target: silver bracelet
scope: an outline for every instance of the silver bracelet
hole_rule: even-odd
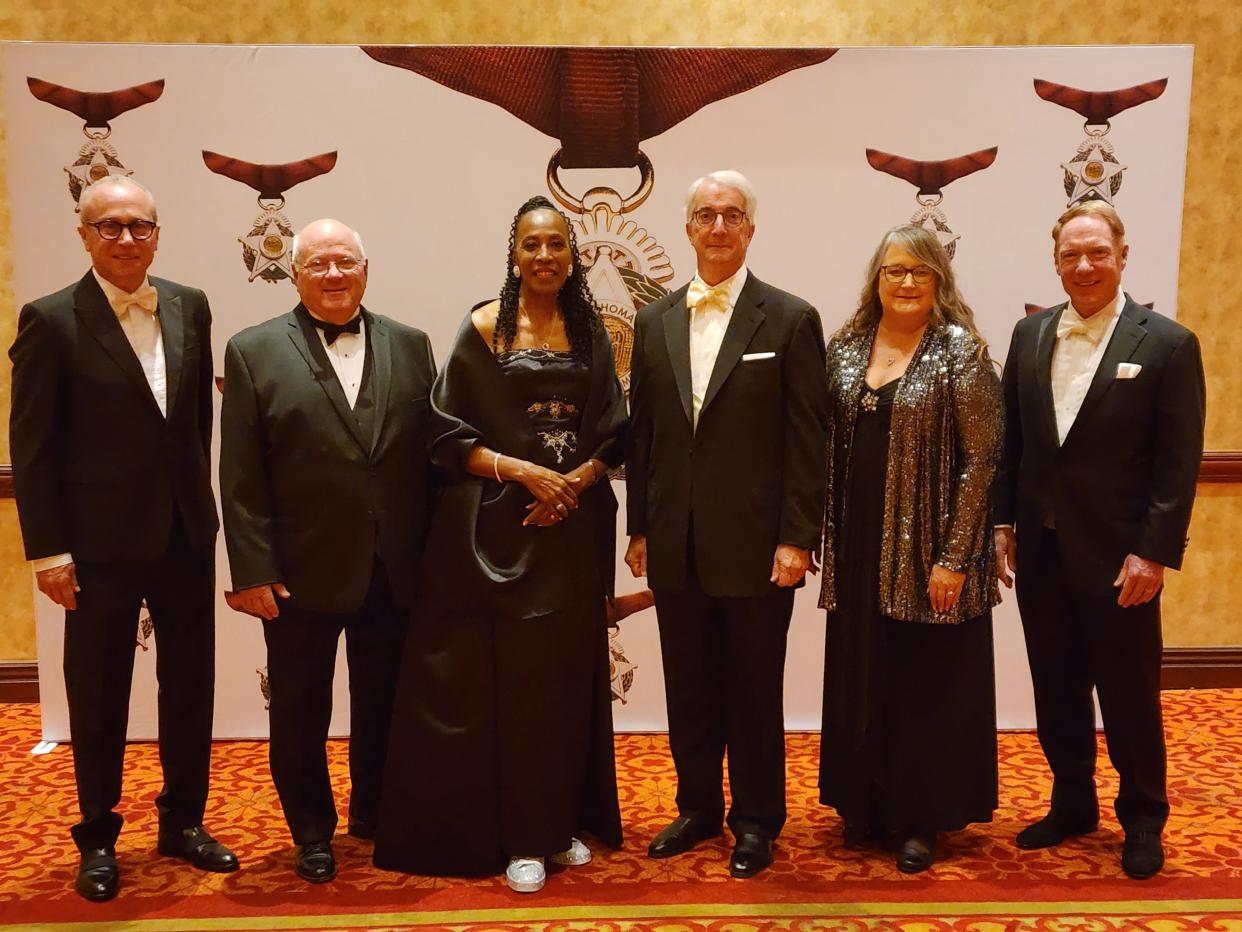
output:
[[[503,483],[499,473],[498,466],[501,455],[498,451],[494,451],[494,456],[493,467],[495,478],[498,483]]]

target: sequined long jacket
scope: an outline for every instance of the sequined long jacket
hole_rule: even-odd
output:
[[[977,616],[1000,601],[989,507],[989,488],[1003,448],[1003,414],[998,375],[989,360],[979,360],[979,342],[964,328],[954,325],[928,326],[900,383],[893,404],[887,467],[879,575],[879,609],[893,619],[931,623],[957,623]],[[830,406],[829,457],[820,607],[835,611],[838,559],[848,569],[852,555],[837,553],[843,524],[848,520],[849,502],[840,500],[848,487],[853,435],[875,332],[834,337],[826,348]],[[927,591],[932,566],[937,564],[966,574],[962,594],[951,612],[934,613]]]

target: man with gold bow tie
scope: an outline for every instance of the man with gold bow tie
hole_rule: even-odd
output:
[[[726,821],[736,839],[729,869],[734,877],[751,877],[771,864],[773,842],[785,822],[783,680],[786,640],[795,589],[801,585],[821,533],[827,454],[827,398],[822,327],[818,312],[805,301],[760,281],[744,264],[754,229],[756,198],[750,183],[737,171],[719,171],[695,181],[686,198],[686,231],[698,259],[693,282],[642,309],[637,317],[632,365],[632,440],[627,455],[628,564],[636,577],[647,576],[655,596],[665,677],[670,743],[678,778],[678,816],[648,847],[651,858],[675,856],[720,833],[725,813],[721,766],[727,749],[732,804]]]
[[[1094,777],[1096,750],[1092,688],[1098,695],[1110,757],[1121,779],[1115,810],[1125,835],[1120,865],[1136,880],[1153,876],[1164,865],[1161,835],[1169,810],[1159,689],[1162,646],[1159,604],[1165,568],[1181,567],[1203,445],[1205,387],[1198,340],[1187,328],[1135,302],[1119,288],[1128,255],[1123,224],[1112,206],[1090,199],[1066,210],[1053,229],[1054,263],[1070,301],[1025,318],[1016,325],[1003,375],[1006,427],[1005,451],[993,494],[998,575],[1005,586],[1016,586],[1034,689],[1039,739],[1054,777],[1050,812],[1016,836],[1020,849],[1045,848],[1096,829],[1099,816]]]
[[[130,691],[139,611],[145,598],[156,639],[160,754],[165,783],[155,803],[159,814],[158,850],[209,872],[236,870],[238,859],[201,827],[207,798],[214,695],[214,543],[219,524],[209,478],[213,377],[209,306],[202,291],[146,275],[160,239],[152,194],[130,177],[112,175],[88,187],[81,196],[79,233],[93,266],[78,283],[22,307],[11,357],[13,363],[10,435],[16,498],[26,554],[33,563],[39,590],[65,609],[64,666],[75,774],[82,819],[72,830],[81,857],[75,889],[88,900],[111,900],[119,886],[115,846],[123,818],[113,810],[120,799]]]

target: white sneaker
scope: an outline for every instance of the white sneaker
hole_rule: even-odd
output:
[[[564,851],[552,855],[548,858],[555,863],[562,866],[580,866],[589,863],[592,858],[591,849],[576,837],[571,839],[570,847]]]
[[[513,891],[521,893],[532,893],[537,892],[545,886],[546,874],[543,858],[531,858],[511,857],[505,875],[507,884]]]

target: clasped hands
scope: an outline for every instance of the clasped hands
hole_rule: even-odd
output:
[[[579,506],[579,495],[595,483],[599,473],[592,460],[588,460],[568,473],[562,474],[526,461],[520,467],[517,479],[536,500],[526,506],[527,514],[522,522],[523,526],[547,527],[562,521]]]
[[[1119,589],[1117,604],[1124,608],[1147,603],[1162,589],[1165,566],[1161,564],[1130,553],[1125,558],[1118,574],[1113,583],[1114,588]],[[1017,569],[1016,538],[1013,528],[1005,526],[994,528],[994,539],[998,578],[1006,587],[1013,588],[1013,574]]]

